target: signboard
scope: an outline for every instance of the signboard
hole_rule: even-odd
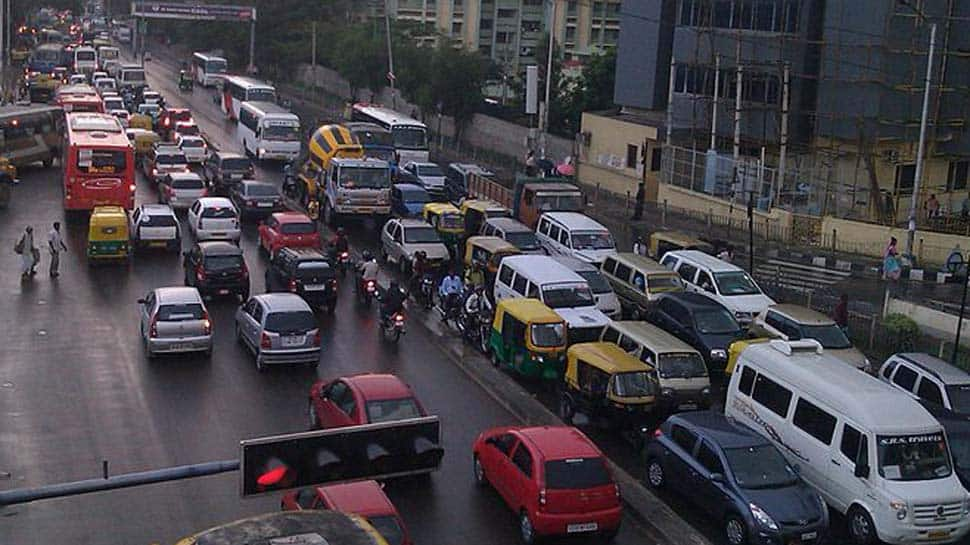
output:
[[[538,103],[538,69],[536,65],[526,66],[526,100],[525,113],[532,115],[536,114],[538,110],[537,101]]]
[[[143,1],[133,1],[130,14],[135,17],[166,19],[243,22],[254,22],[256,18],[256,8],[250,6],[215,5]]]

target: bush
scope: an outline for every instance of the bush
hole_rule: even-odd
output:
[[[902,352],[915,350],[919,338],[921,333],[916,322],[906,315],[895,313],[885,317],[883,324],[893,352]]]

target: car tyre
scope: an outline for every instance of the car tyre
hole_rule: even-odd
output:
[[[488,485],[488,480],[485,474],[483,466],[482,466],[478,456],[474,454],[473,459],[473,466],[474,476],[476,483],[479,487],[484,487]]]
[[[524,510],[520,512],[519,519],[519,529],[521,542],[525,545],[534,545],[536,542],[536,538],[534,526],[529,518],[527,513]]]
[[[660,461],[653,457],[647,459],[646,469],[646,473],[645,477],[646,483],[650,488],[657,489],[662,489],[665,485],[665,471]]]
[[[568,394],[562,393],[560,399],[560,416],[567,425],[572,425],[575,413],[575,409],[572,401]]]
[[[745,545],[748,543],[747,538],[747,530],[746,525],[742,518],[735,514],[730,514],[725,521],[725,537],[728,545]]]
[[[876,542],[875,526],[869,514],[862,508],[855,506],[849,510],[847,518],[848,533],[852,542],[857,545],[870,545]]]

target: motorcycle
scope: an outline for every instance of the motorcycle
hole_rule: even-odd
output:
[[[471,314],[467,313],[464,305],[462,305],[461,314],[458,323],[458,328],[464,338],[484,354],[488,354],[489,348],[489,340],[491,335],[492,313],[490,309],[486,306],[482,306],[478,311]]]
[[[350,255],[348,251],[344,251],[339,254],[337,262],[337,269],[339,274],[341,278],[345,277],[347,272],[351,267],[350,259]]]
[[[289,198],[294,199],[297,197],[297,178],[294,172],[294,167],[292,163],[287,163],[283,169],[283,178],[282,191],[284,195]]]
[[[405,324],[405,317],[402,311],[383,318],[380,326],[383,338],[397,343],[401,336],[406,333]]]
[[[364,305],[369,305],[372,299],[376,298],[377,290],[377,282],[374,280],[365,280],[361,278],[355,283],[356,287],[356,294],[360,303]]]
[[[420,300],[420,302],[426,310],[430,310],[434,305],[434,294],[435,290],[434,285],[434,278],[430,273],[426,273],[421,277],[418,293]]]
[[[454,322],[456,328],[460,329],[460,317],[462,310],[464,298],[463,292],[457,292],[444,297],[439,297],[439,301],[437,307],[438,312],[442,315],[442,321],[446,322],[450,321]]]

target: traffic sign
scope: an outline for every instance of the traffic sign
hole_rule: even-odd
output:
[[[256,21],[256,8],[251,6],[216,5],[149,1],[137,0],[132,2],[131,12],[132,16],[137,17],[171,19],[221,21],[248,22]]]

